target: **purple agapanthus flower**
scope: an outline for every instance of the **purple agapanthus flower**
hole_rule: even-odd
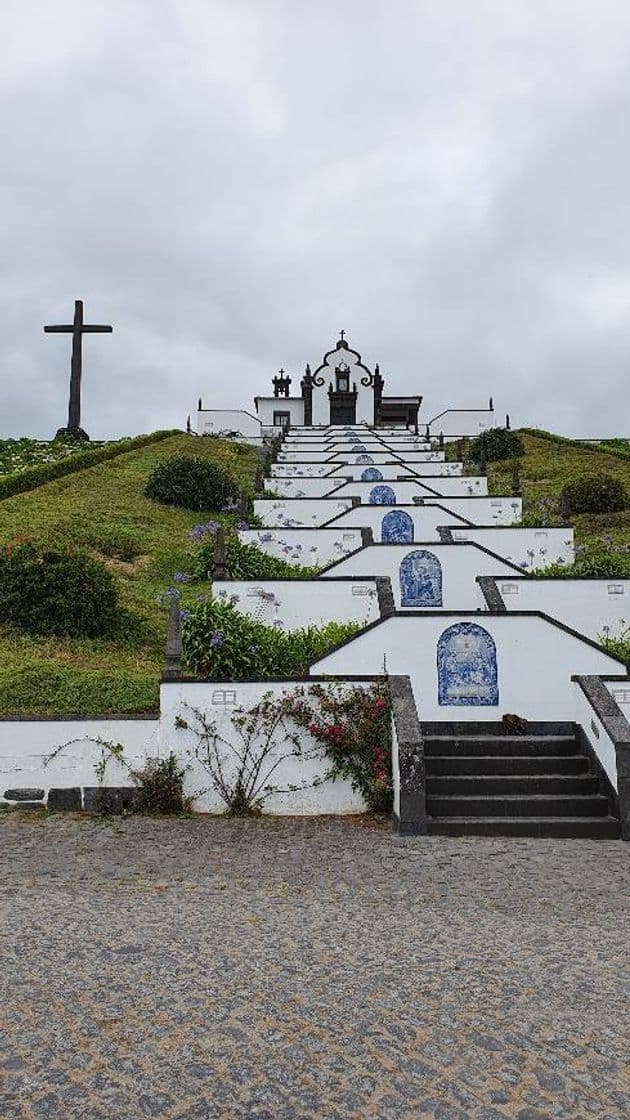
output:
[[[199,524],[194,527],[190,534],[190,538],[195,542],[199,542],[207,535],[216,533],[220,526],[218,521],[211,520],[208,522],[203,524]]]
[[[189,574],[183,572],[178,570],[174,574],[173,579],[175,583],[186,583],[191,582],[192,578]]]
[[[220,648],[224,643],[224,639],[222,634],[218,632],[214,632],[211,637],[210,644],[212,648]]]
[[[187,609],[182,609],[180,612],[180,617],[182,621],[188,621],[191,616],[191,611]]]
[[[237,521],[235,527],[237,531],[245,531],[250,528],[249,523],[245,520]]]

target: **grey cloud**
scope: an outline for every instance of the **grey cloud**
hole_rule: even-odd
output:
[[[281,364],[299,377],[306,361],[316,362],[342,326],[369,363],[379,361],[393,391],[424,393],[426,417],[450,406],[484,405],[489,394],[514,420],[576,434],[628,434],[627,381],[630,262],[628,258],[628,67],[630,11],[623,2],[562,0],[508,6],[501,0],[425,2],[295,4],[287,0],[110,0],[110,4],[26,0],[6,18],[7,60],[0,74],[3,147],[2,205],[2,434],[51,434],[66,416],[69,339],[42,335],[42,324],[70,319],[74,297],[84,297],[88,320],[114,323],[114,334],[85,340],[84,422],[94,437],[183,424],[200,394],[209,405],[247,407]]]

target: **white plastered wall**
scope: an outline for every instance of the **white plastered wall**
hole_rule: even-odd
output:
[[[239,540],[246,544],[253,544],[269,555],[283,559],[289,563],[309,567],[322,567],[362,547],[361,528],[341,525],[334,528],[307,529],[279,528],[248,530],[238,531]]]
[[[288,580],[213,581],[213,595],[218,598],[232,600],[238,611],[262,623],[290,631],[310,626],[321,626],[329,622],[354,623],[363,626],[377,619],[380,615],[376,584],[373,579],[331,580]]]
[[[619,707],[623,715],[630,721],[630,679],[616,681],[606,680],[604,684]]]
[[[411,504],[415,498],[428,499],[437,495],[447,497],[472,496],[477,495],[484,496],[487,491],[487,479],[482,476],[477,477],[455,478],[434,477],[422,480],[404,480],[387,484],[394,493],[396,500],[394,504]],[[360,497],[362,504],[370,504],[370,497],[375,487],[379,486],[380,482],[364,482],[355,480],[339,489],[339,496],[351,495]]]
[[[465,436],[475,437],[482,432],[495,427],[494,411],[477,409],[467,410],[459,410],[454,409],[446,411],[429,423],[430,433],[433,436],[443,435],[448,437]]]
[[[565,527],[559,528],[525,528],[499,527],[495,528],[477,527],[450,527],[455,542],[465,542],[470,541],[479,544],[526,571],[538,570],[557,562],[572,564],[574,557],[573,529]]]
[[[256,400],[257,412],[263,426],[268,427],[273,426],[274,412],[290,413],[290,424],[303,424],[304,410],[304,402],[302,398],[266,397],[258,397]]]
[[[319,527],[352,505],[350,498],[294,499],[256,499],[253,504],[255,513],[262,521],[265,526],[298,527]]]
[[[446,510],[459,515],[474,524],[482,526],[505,525],[512,525],[521,521],[522,515],[522,499],[515,497],[480,497],[460,498],[448,496],[442,496],[434,500],[430,498],[425,499],[425,504],[438,502]]]
[[[197,430],[199,435],[239,434],[248,437],[262,437],[260,420],[243,410],[200,410],[197,415]]]
[[[616,752],[615,747],[603,724],[584,693],[578,682],[573,682],[574,696],[574,713],[573,718],[582,728],[597,758],[615,790],[618,790],[618,782]]]
[[[422,540],[426,541],[439,540],[438,526],[447,525],[452,528],[466,525],[465,520],[436,505],[384,506],[368,506],[364,505],[355,507],[336,517],[330,527],[348,528],[354,526],[372,529],[375,542],[381,542],[383,519],[392,511],[403,512],[412,519],[414,530],[414,541]]]
[[[194,756],[200,739],[194,734],[195,708],[216,725],[217,731],[233,745],[240,746],[240,741],[232,723],[232,718],[239,708],[248,712],[268,693],[274,698],[296,691],[296,682],[178,682],[163,684],[161,690],[161,739],[163,752],[172,751],[191,767],[186,775],[185,790],[190,795],[200,794],[195,801],[195,809],[200,812],[223,813],[226,806],[213,788],[208,772]],[[300,729],[300,737],[305,753],[301,758],[287,758],[269,778],[269,783],[282,788],[307,783],[307,788],[291,792],[272,794],[265,802],[264,811],[279,814],[298,814],[351,813],[364,811],[365,804],[361,796],[353,791],[349,780],[327,781],[313,788],[313,780],[322,778],[329,769],[330,762],[306,730]],[[225,751],[225,773],[229,776],[234,773],[232,752],[228,747]],[[279,738],[278,743],[270,763],[274,764],[285,751]],[[189,729],[178,728],[175,721],[179,718],[189,724]]]
[[[322,580],[333,579],[340,576],[380,576],[390,578],[396,609],[422,609],[421,606],[402,607],[400,570],[404,560],[418,550],[427,551],[437,558],[442,570],[442,610],[467,610],[475,600],[478,588],[477,575],[516,574],[510,565],[474,546],[438,544],[431,541],[411,545],[376,544],[340,561],[322,575]]]
[[[341,475],[335,478],[312,478],[306,477],[288,478],[270,477],[264,479],[264,489],[283,497],[296,498],[304,497],[311,498],[325,497],[340,488],[346,482]]]
[[[271,474],[273,478],[294,478],[305,477],[310,478],[325,477],[331,474],[331,464],[321,463],[301,463],[297,464],[280,462],[276,462],[271,465]]]
[[[623,667],[603,652],[545,619],[534,616],[498,615],[473,614],[405,614],[393,616],[361,634],[311,667],[311,675],[383,673],[409,675],[420,720],[437,721],[497,720],[505,713],[514,713],[531,720],[561,721],[574,719],[575,703],[571,675],[607,674],[623,671]],[[478,624],[490,634],[496,645],[498,671],[499,705],[439,705],[438,699],[437,646],[441,635],[451,626],[463,622]]]
[[[102,749],[95,740],[123,744],[125,761],[133,768],[141,768],[148,757],[158,754],[158,721],[156,717],[148,719],[87,718],[72,720],[0,720],[0,796],[8,789],[23,788],[43,789],[47,793],[50,788],[93,787],[99,784],[95,769],[101,758]],[[127,767],[117,762],[105,751],[108,760],[102,784],[116,786],[133,786]],[[51,758],[60,746],[64,748]]]
[[[630,580],[596,579],[575,580],[571,579],[512,579],[497,580],[497,585],[508,611],[521,610],[538,610],[543,611],[593,640],[609,637],[619,637],[622,632],[630,628]]]

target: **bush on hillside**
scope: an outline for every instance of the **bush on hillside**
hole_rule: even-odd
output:
[[[30,542],[7,546],[0,556],[0,599],[3,622],[35,635],[70,637],[96,637],[111,633],[118,618],[118,597],[114,580],[104,565],[81,552],[48,550],[40,550]]]
[[[183,648],[187,667],[195,673],[213,678],[230,679],[245,679],[252,677],[275,679],[305,675],[310,664],[353,635],[359,628],[355,623],[331,623],[323,627],[309,627],[291,632],[284,632],[281,621],[271,627],[238,612],[233,601],[209,599],[198,603],[190,612],[183,613]]]
[[[627,495],[625,487],[621,479],[603,474],[591,474],[581,476],[566,484],[561,492],[561,506],[571,513],[599,513],[614,512],[624,510],[627,505]]]
[[[196,456],[174,456],[159,463],[152,472],[145,487],[145,496],[167,505],[180,507],[196,511],[214,510],[231,511],[238,509],[242,496],[238,483],[216,462]]]
[[[472,459],[476,462],[489,462],[522,456],[524,452],[523,444],[519,436],[509,429],[496,428],[484,432],[471,441],[470,452]]]

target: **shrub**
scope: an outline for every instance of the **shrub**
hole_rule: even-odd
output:
[[[620,511],[625,509],[627,505],[627,495],[624,484],[619,478],[603,474],[588,474],[575,479],[564,486],[561,495],[561,504],[570,513],[600,513]]]
[[[150,476],[144,491],[147,497],[167,505],[176,506],[196,511],[209,510],[236,511],[242,497],[238,483],[216,462],[196,456],[174,456],[159,463]]]
[[[476,462],[485,461],[489,462],[522,456],[524,452],[523,444],[519,436],[514,432],[508,429],[497,428],[486,431],[471,441],[470,452],[472,459]]]
[[[3,621],[31,634],[71,637],[94,637],[110,633],[116,624],[118,611],[118,597],[113,578],[104,565],[81,552],[42,550],[27,542],[7,547],[0,557],[0,602],[2,606]]]
[[[134,797],[134,809],[141,813],[162,815],[171,814],[179,814],[186,811],[189,807],[188,799],[184,799],[183,786],[186,768],[180,766],[176,755],[171,752],[166,758],[150,758],[141,770],[131,772],[137,788]]]
[[[259,677],[271,679],[304,675],[311,663],[357,632],[359,628],[355,623],[341,624],[332,622],[321,628],[309,627],[291,632],[284,632],[280,623],[270,627],[236,611],[234,597],[230,602],[211,599],[200,602],[184,616],[183,635],[184,657],[188,667],[195,673],[214,678],[243,679],[249,677]]]
[[[229,537],[226,541],[225,557],[228,578],[237,580],[252,579],[305,578],[313,577],[318,573],[319,568],[293,564],[282,558],[271,556],[252,543],[242,543],[238,537]],[[201,580],[212,578],[215,542],[213,534],[207,534],[201,541],[200,546],[195,558],[194,573],[196,579]]]

